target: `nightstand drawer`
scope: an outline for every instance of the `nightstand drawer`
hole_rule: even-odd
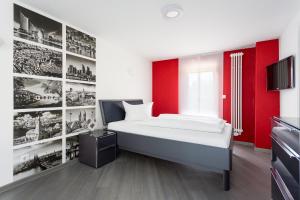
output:
[[[271,177],[272,181],[271,179],[272,194],[272,199],[275,200],[285,200],[285,199],[279,188],[279,187],[276,182],[273,176]]]
[[[297,154],[300,155],[300,145],[299,141],[300,137],[300,131],[296,129],[285,124],[274,121],[273,123],[272,134],[274,136],[287,145]]]
[[[299,183],[299,158],[295,155],[293,153],[281,140],[276,137],[272,136],[272,149],[275,154],[282,162],[287,169],[298,183]]]
[[[285,184],[277,171],[277,170],[272,168],[271,171],[271,179],[272,195],[272,199],[275,200],[294,200],[294,199],[288,190]]]
[[[278,159],[274,162],[272,162],[272,166],[273,170],[277,170],[276,171],[281,178],[284,183],[288,189],[292,197],[296,200],[300,200],[300,186],[292,176],[290,173],[283,164],[280,159]]]
[[[108,148],[102,151],[98,151],[98,160],[97,167],[100,167],[115,160],[116,158],[116,147],[112,147]]]
[[[116,134],[112,134],[114,135],[111,135],[104,137],[99,140],[98,141],[98,150],[100,150],[106,148],[110,146],[112,146],[116,145]]]

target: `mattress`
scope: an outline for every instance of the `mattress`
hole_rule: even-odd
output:
[[[124,120],[120,121],[112,122],[107,125],[109,130],[140,135],[159,138],[172,140],[185,142],[199,144],[216,147],[225,148],[229,148],[232,135],[232,126],[226,123],[224,128],[221,133],[204,132],[193,130],[187,130],[174,128],[158,127],[152,126],[148,126],[138,121],[127,121]]]

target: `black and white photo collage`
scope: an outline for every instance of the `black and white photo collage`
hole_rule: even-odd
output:
[[[57,21],[43,14],[38,13],[18,4],[14,4],[14,24],[13,31],[14,35],[13,48],[13,78],[14,90],[13,94],[14,98],[13,137],[14,161],[13,172],[15,181],[51,168],[78,157],[79,153],[79,134],[88,132],[94,129],[96,124],[95,110],[96,100],[96,38],[74,28]]]

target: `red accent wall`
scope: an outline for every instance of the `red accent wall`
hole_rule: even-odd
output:
[[[255,121],[254,108],[255,110],[254,101],[254,85],[255,77],[254,79],[255,71],[255,48],[246,48],[248,49],[243,49],[231,51],[224,52],[223,88],[223,92],[226,96],[226,99],[223,100],[223,118],[229,122],[231,121],[231,60],[230,55],[231,53],[242,52],[244,53],[243,58],[243,71],[242,76],[243,80],[242,89],[243,93],[242,100],[243,108],[242,106],[243,112],[243,128],[244,132],[239,136],[233,138],[238,141],[249,142],[254,143]]]
[[[230,54],[236,52],[244,52],[243,61],[243,129],[244,131],[241,136],[235,137],[235,140],[255,143],[255,146],[259,148],[270,148],[271,146],[270,134],[271,130],[271,116],[279,116],[280,112],[280,105],[279,92],[273,92],[267,91],[266,82],[266,67],[271,64],[278,61],[279,57],[279,42],[277,38],[276,40],[257,42],[255,48],[250,48],[232,51],[224,52],[224,61],[223,94],[227,95],[223,102],[223,115],[224,119],[230,122],[231,114],[230,115],[231,105],[231,63]],[[178,59],[174,59],[170,60],[158,61],[152,63],[152,99],[154,103],[153,108],[153,115],[157,116],[162,113],[178,113],[179,109],[178,104],[179,93],[178,80],[179,63]]]
[[[259,148],[271,148],[270,131],[271,133],[271,116],[280,116],[280,99],[278,91],[267,91],[267,80],[266,67],[271,64],[277,62],[279,58],[279,40],[275,39],[256,43],[256,59],[255,82],[255,146]]]
[[[179,59],[174,59],[170,60],[157,61],[152,63],[152,101],[154,102],[153,107],[153,116],[157,116],[162,113],[172,113],[177,114],[179,109],[178,104],[179,95],[178,97],[179,89],[178,83],[179,75],[178,73],[179,69]]]

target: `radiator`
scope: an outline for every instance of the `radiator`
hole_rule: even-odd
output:
[[[242,126],[242,61],[243,53],[234,53],[230,55],[231,59],[231,123],[233,127],[234,131],[234,135],[236,136],[240,135],[243,131]]]

